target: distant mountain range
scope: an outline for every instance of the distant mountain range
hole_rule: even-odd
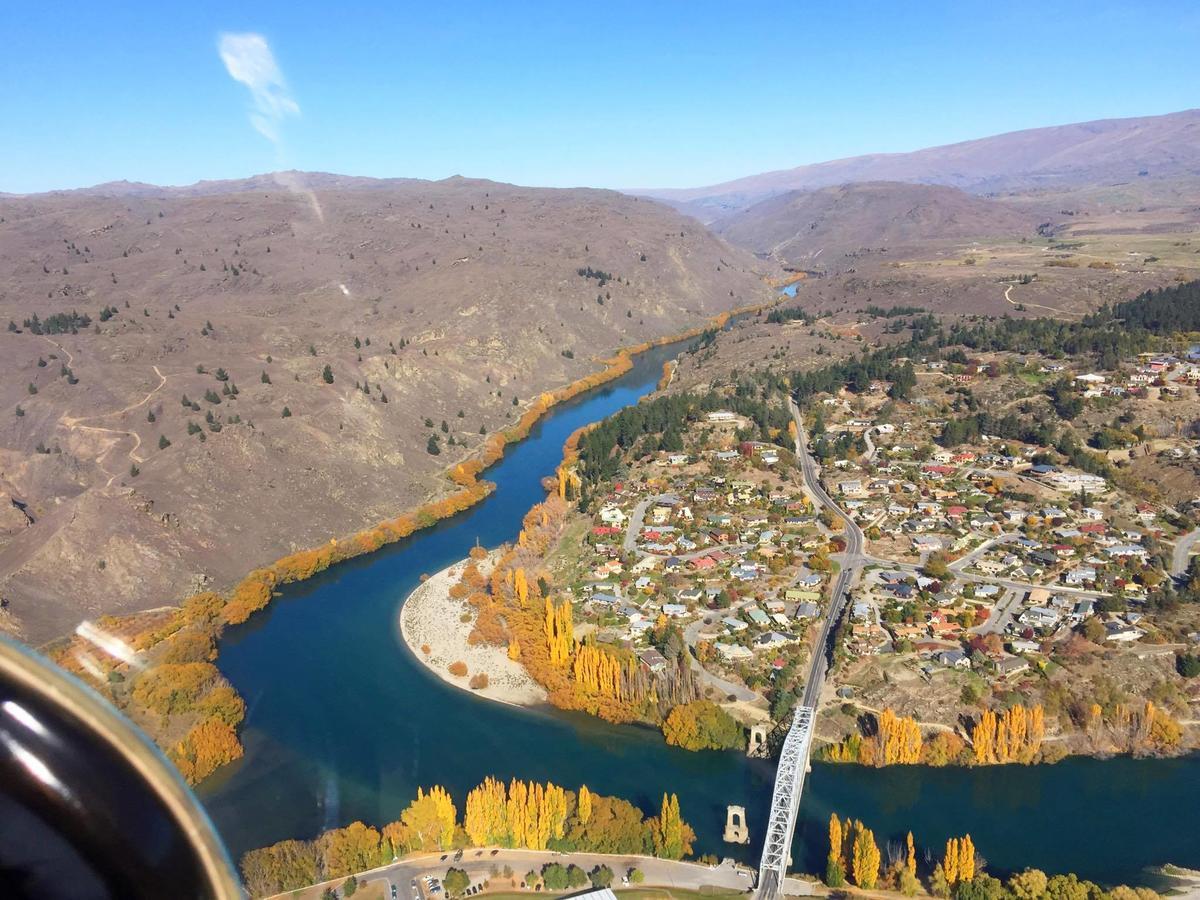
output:
[[[977,194],[1127,181],[1141,177],[1166,178],[1200,175],[1200,108],[1159,116],[1104,120],[1020,131],[907,153],[873,154],[752,175],[720,184],[688,189],[636,190],[629,193],[661,200],[709,224],[767,199],[795,190],[812,190],[849,183],[889,181],[952,186]]]
[[[291,190],[301,189],[327,191],[342,191],[391,188],[431,182],[408,178],[377,178],[326,173],[288,170],[279,172],[263,173],[239,179],[215,180],[202,180],[189,185],[171,186],[124,180],[112,181],[78,189],[65,189],[30,195],[0,194],[6,197],[66,195],[89,197],[197,197],[244,193],[258,191],[269,192],[285,188]],[[452,183],[456,180],[467,181],[457,177],[446,181]]]

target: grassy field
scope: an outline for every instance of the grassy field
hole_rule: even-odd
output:
[[[588,573],[582,563],[587,554],[583,547],[592,523],[588,517],[579,517],[577,521],[571,521],[565,529],[563,537],[558,541],[547,560],[548,569],[561,576],[561,581],[574,587],[581,585]]]

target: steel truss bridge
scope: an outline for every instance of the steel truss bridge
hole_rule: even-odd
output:
[[[760,864],[757,895],[758,900],[772,900],[780,896],[787,868],[790,861],[790,851],[809,758],[815,713],[815,708],[808,706],[800,706],[795,709],[791,725],[782,747],[776,774],[763,852]]]

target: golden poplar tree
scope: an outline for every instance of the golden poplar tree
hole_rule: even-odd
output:
[[[919,724],[913,718],[898,716],[888,707],[879,715],[879,733],[878,737],[880,753],[878,759],[879,765],[898,764],[914,764],[920,761],[923,743]]]
[[[858,887],[869,890],[874,888],[878,880],[881,856],[872,831],[856,820],[854,824],[855,835],[852,852],[852,871],[854,882]]]
[[[452,842],[457,818],[456,808],[447,791],[439,786],[434,786],[427,792],[418,787],[416,798],[401,815],[401,821],[413,838],[415,849],[447,849]]]
[[[844,852],[845,836],[843,830],[843,826],[836,813],[831,813],[829,824],[829,850],[826,869],[826,884],[831,887],[840,887],[844,884],[845,872],[845,856]]]
[[[910,876],[915,878],[916,874],[916,858],[914,841],[912,831],[907,832],[907,847],[906,868]]]
[[[524,846],[525,835],[527,828],[527,787],[525,783],[514,778],[510,784],[507,803],[507,818],[512,842],[517,846]]]
[[[682,858],[686,850],[684,838],[684,828],[680,812],[678,797],[674,794],[668,795],[664,793],[659,817],[654,827],[652,835],[655,847],[655,854],[663,858],[677,860]]]
[[[958,855],[958,873],[961,881],[971,881],[975,873],[975,851],[972,839],[969,834],[960,839]]]
[[[842,825],[836,813],[831,813],[829,825],[829,839],[830,843],[829,858],[830,862],[836,863],[844,866],[843,846],[844,840]]]
[[[1031,709],[1028,733],[1029,745],[1035,752],[1040,749],[1044,736],[1044,708],[1041,704],[1037,704]]]
[[[574,642],[571,604],[569,599],[556,607],[548,597],[545,601],[545,630],[551,663],[562,666],[569,660]]]
[[[984,710],[972,734],[976,762],[981,764],[1017,762],[1030,763],[1040,749],[1044,736],[1044,709],[1040,704],[1029,708],[1019,704],[1006,709],[999,717],[992,710]]]
[[[590,643],[586,643],[579,646],[576,653],[573,669],[576,683],[587,692],[618,700],[623,699],[622,663],[618,657]]]
[[[985,709],[975,727],[972,736],[976,762],[982,764],[992,763],[996,762],[995,749],[995,741],[997,729],[997,719],[994,712]]]
[[[586,785],[582,785],[578,794],[577,811],[578,818],[581,823],[586,824],[591,819],[592,805],[592,795]]]
[[[548,782],[546,786],[543,809],[547,822],[549,838],[560,839],[564,836],[567,814],[567,804],[566,791],[561,787]]]
[[[951,886],[956,884],[959,877],[959,848],[958,839],[951,838],[947,841],[945,853],[942,865],[943,871],[947,884]]]
[[[504,784],[489,776],[467,795],[463,823],[466,832],[475,846],[485,846],[507,843],[510,837],[507,815],[507,798]]]

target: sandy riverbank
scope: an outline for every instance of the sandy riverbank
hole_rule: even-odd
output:
[[[440,679],[456,687],[489,699],[513,705],[530,706],[546,703],[546,693],[520,664],[508,658],[506,648],[468,644],[468,637],[473,627],[474,609],[465,601],[450,597],[450,589],[459,580],[465,560],[430,576],[409,595],[401,606],[400,617],[401,634],[413,656]],[[489,679],[486,687],[473,689],[469,686],[472,676],[484,673]],[[465,675],[458,678],[449,672],[450,664],[462,661],[468,669]],[[496,559],[494,554],[479,563],[480,570],[487,574]],[[464,614],[471,614],[470,621],[462,621]]]

